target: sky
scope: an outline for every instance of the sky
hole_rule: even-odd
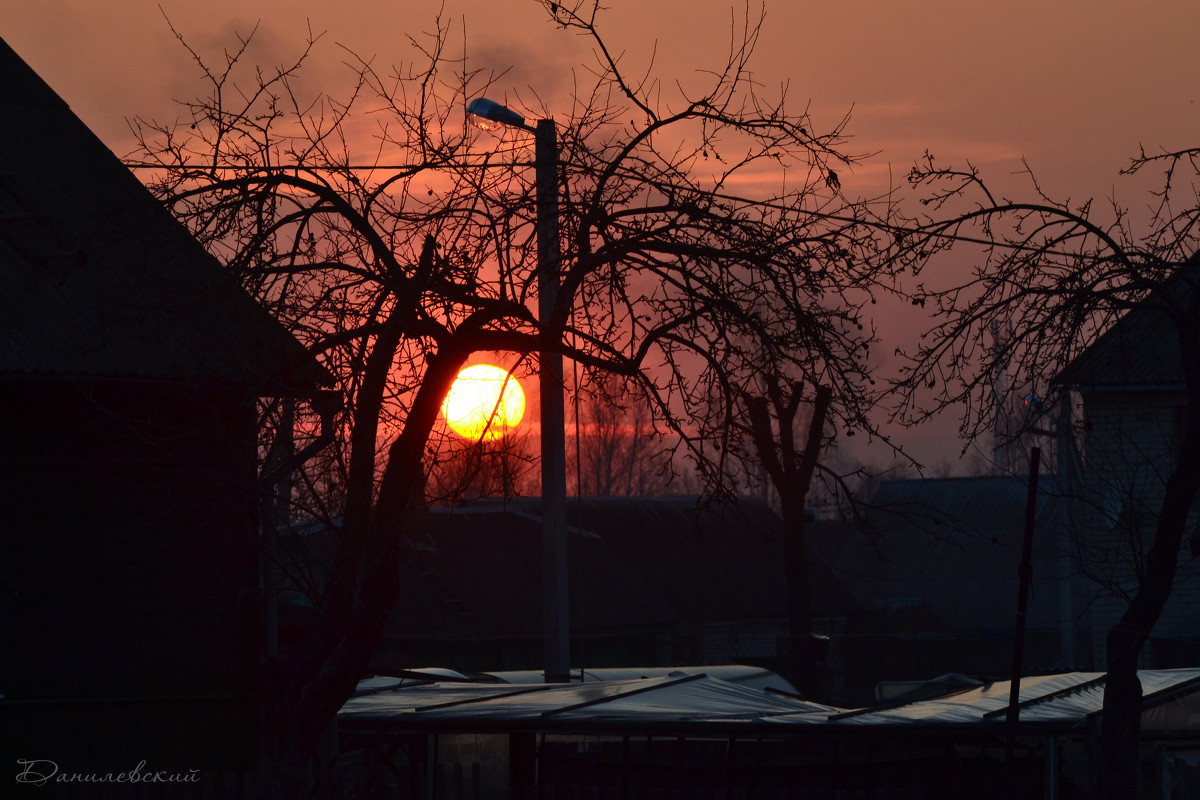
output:
[[[1132,3],[1107,0],[1011,0],[1007,3],[865,0],[745,3],[722,0],[608,0],[599,27],[632,74],[651,68],[665,81],[693,81],[724,64],[733,25],[764,7],[767,18],[750,68],[768,90],[787,84],[792,108],[808,107],[815,128],[832,127],[849,113],[850,151],[874,155],[841,179],[845,191],[869,193],[898,182],[927,149],[947,164],[969,159],[1005,190],[1020,191],[1023,158],[1049,195],[1081,200],[1115,195],[1131,206],[1144,202],[1144,188],[1117,175],[1141,146],[1151,151],[1196,145],[1200,127],[1200,3],[1190,0]],[[121,155],[133,149],[127,120],[136,116],[168,120],[180,115],[176,102],[201,92],[197,67],[172,35],[167,19],[201,53],[213,57],[257,25],[255,58],[269,64],[298,54],[307,30],[325,34],[311,78],[336,84],[344,75],[339,44],[380,66],[411,61],[419,57],[410,39],[432,30],[438,10],[454,32],[452,46],[466,52],[472,67],[506,73],[499,88],[542,97],[551,110],[570,88],[573,72],[589,62],[590,46],[577,36],[556,30],[533,0],[206,0],[200,4],[161,0],[5,0],[0,5],[0,35],[59,93],[108,146]],[[946,437],[942,431],[915,447],[919,454]],[[880,331],[887,340],[905,332]]]

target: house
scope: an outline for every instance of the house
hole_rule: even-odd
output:
[[[1093,586],[1092,623],[1096,666],[1104,666],[1104,635],[1125,610],[1123,594],[1132,590],[1144,554],[1153,538],[1157,516],[1187,418],[1187,404],[1177,322],[1164,310],[1170,303],[1197,318],[1200,254],[1196,255],[1141,304],[1123,316],[1058,375],[1055,382],[1072,393],[1082,423],[1071,427],[1079,435],[1078,449],[1082,456],[1078,491],[1073,491],[1072,525],[1080,570]],[[1186,538],[1172,595],[1142,654],[1144,667],[1164,667],[1200,663],[1200,561],[1188,555]],[[1194,508],[1190,522],[1193,554],[1200,518]]]
[[[1051,434],[1058,452],[1057,473],[1041,474],[1034,525],[1033,564],[1022,671],[1026,674],[1071,669],[1104,669],[1106,632],[1118,620],[1154,531],[1156,516],[1186,418],[1186,400],[1176,327],[1153,294],[1144,305],[1126,314],[1055,379],[1072,394],[1070,401],[1029,421],[1039,437]],[[880,681],[924,680],[946,672],[1005,678],[1010,674],[1028,479],[1016,475],[920,480],[885,480],[864,506],[865,528],[835,536],[809,535],[811,559],[823,563],[851,593],[862,616],[850,619],[838,651],[852,672],[844,677],[855,701],[867,700],[857,691]],[[1200,562],[1183,552],[1172,597],[1142,656],[1145,668],[1188,667],[1200,662]],[[1185,307],[1199,300],[1196,270],[1178,272],[1160,291]],[[1200,514],[1193,513],[1192,530],[1200,532]]]
[[[220,770],[246,767],[255,757],[256,704],[262,655],[256,402],[263,397],[308,397],[328,378],[297,341],[258,307],[30,68],[0,40],[0,103],[7,111],[0,133],[0,282],[5,288],[0,331],[0,642],[0,752],[55,762],[62,770],[130,769],[143,760],[151,770]]]

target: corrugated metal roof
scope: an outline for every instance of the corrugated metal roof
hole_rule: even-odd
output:
[[[1011,689],[1010,681],[999,681],[946,696],[877,710],[865,709],[836,716],[833,721],[856,725],[932,725],[1001,724],[1005,722]],[[1019,689],[1019,721],[1023,723],[1080,723],[1102,711],[1106,673],[1078,672],[1022,678]],[[1147,713],[1200,691],[1200,669],[1140,670],[1139,675],[1143,689],[1143,711]],[[1193,722],[1187,730],[1195,730]]]
[[[250,298],[16,54],[0,40],[0,102],[6,110],[6,122],[0,129],[0,281],[6,288],[0,322],[0,374],[135,376],[178,379],[223,380],[289,390],[330,381],[296,340]]]
[[[441,727],[466,726],[501,727],[522,723],[551,728],[647,723],[673,724],[753,721],[776,715],[815,714],[823,718],[841,709],[726,682],[700,673],[677,674],[633,680],[564,684],[433,684],[373,692],[350,699],[339,713],[339,726],[363,723],[421,727],[429,725]]]
[[[675,674],[669,676],[599,683],[534,685],[439,683],[382,688],[378,683],[364,685],[369,691],[348,701],[339,714],[339,725],[345,728],[365,727],[396,730],[446,729],[465,730],[622,730],[630,735],[647,728],[669,727],[684,732],[722,725],[728,734],[763,735],[764,729],[786,736],[789,727],[811,732],[815,726],[832,731],[882,727],[920,729],[939,727],[993,729],[1004,726],[1010,690],[1009,681],[996,682],[943,697],[886,708],[845,710],[731,684],[701,673]],[[1102,711],[1104,673],[1070,673],[1021,679],[1019,723],[1065,730],[1077,727]],[[1143,727],[1157,731],[1200,732],[1194,710],[1200,690],[1200,669],[1139,671],[1143,692]]]
[[[769,689],[794,695],[798,692],[792,684],[773,671],[760,667],[741,665],[716,665],[712,666],[643,667],[605,667],[580,670],[580,675],[572,675],[573,682],[592,682],[660,677],[678,672],[687,673],[701,673],[734,684],[759,690]],[[503,683],[516,684],[543,683],[544,670],[520,670],[515,671],[492,671],[479,674]]]

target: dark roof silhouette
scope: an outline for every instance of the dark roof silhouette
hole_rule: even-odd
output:
[[[262,310],[35,73],[0,39],[0,102],[7,116],[0,130],[0,281],[6,297],[0,319],[0,374],[144,377],[234,382],[262,387],[262,393],[301,391],[329,378],[285,329]]]
[[[1090,388],[1142,388],[1149,389],[1182,388],[1184,381],[1178,337],[1178,323],[1165,310],[1164,299],[1195,308],[1200,272],[1200,252],[1193,256],[1139,306],[1127,312],[1089,347],[1064,368],[1054,381],[1057,385]]]
[[[783,607],[783,584],[762,574],[772,546],[764,534],[747,525],[727,526],[708,518],[697,529],[694,500],[613,499],[569,500],[568,520],[572,561],[572,617],[575,624],[604,629],[671,624],[690,618],[777,615]],[[432,626],[442,630],[460,625],[496,633],[533,634],[541,631],[541,511],[539,499],[522,500],[432,511],[428,518],[434,568],[413,583],[424,588],[437,579],[462,604],[463,618],[444,618]],[[744,545],[740,553],[728,550],[731,538]],[[735,556],[742,561],[740,570],[727,569]],[[722,550],[721,558],[712,559],[712,550]]]
[[[861,605],[885,615],[876,622],[880,628],[962,632],[1010,629],[1015,618],[1027,482],[1023,477],[1001,476],[934,479],[884,480],[869,503],[866,531],[850,531],[848,536],[815,540],[810,545],[815,555],[844,582]],[[1039,579],[1054,567],[1050,557],[1058,500],[1051,476],[1041,476],[1035,526],[1035,581],[1029,612],[1030,629],[1057,626],[1057,594]]]
[[[568,500],[572,626],[594,632],[745,620],[778,620],[787,616],[781,521],[762,500],[742,499],[736,507],[698,509],[694,498],[585,498]],[[536,636],[541,634],[541,507],[537,497],[506,501],[485,501],[461,508],[432,510],[422,524],[424,532],[401,560],[402,596],[389,626],[391,634],[442,635]],[[814,612],[844,614],[849,596],[821,565],[813,565]]]

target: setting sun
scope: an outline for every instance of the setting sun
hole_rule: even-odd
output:
[[[457,376],[441,407],[442,414],[450,428],[459,435],[469,439],[496,440],[510,432],[522,419],[525,407],[525,398],[519,382],[503,368],[486,364],[478,364],[464,368]]]

